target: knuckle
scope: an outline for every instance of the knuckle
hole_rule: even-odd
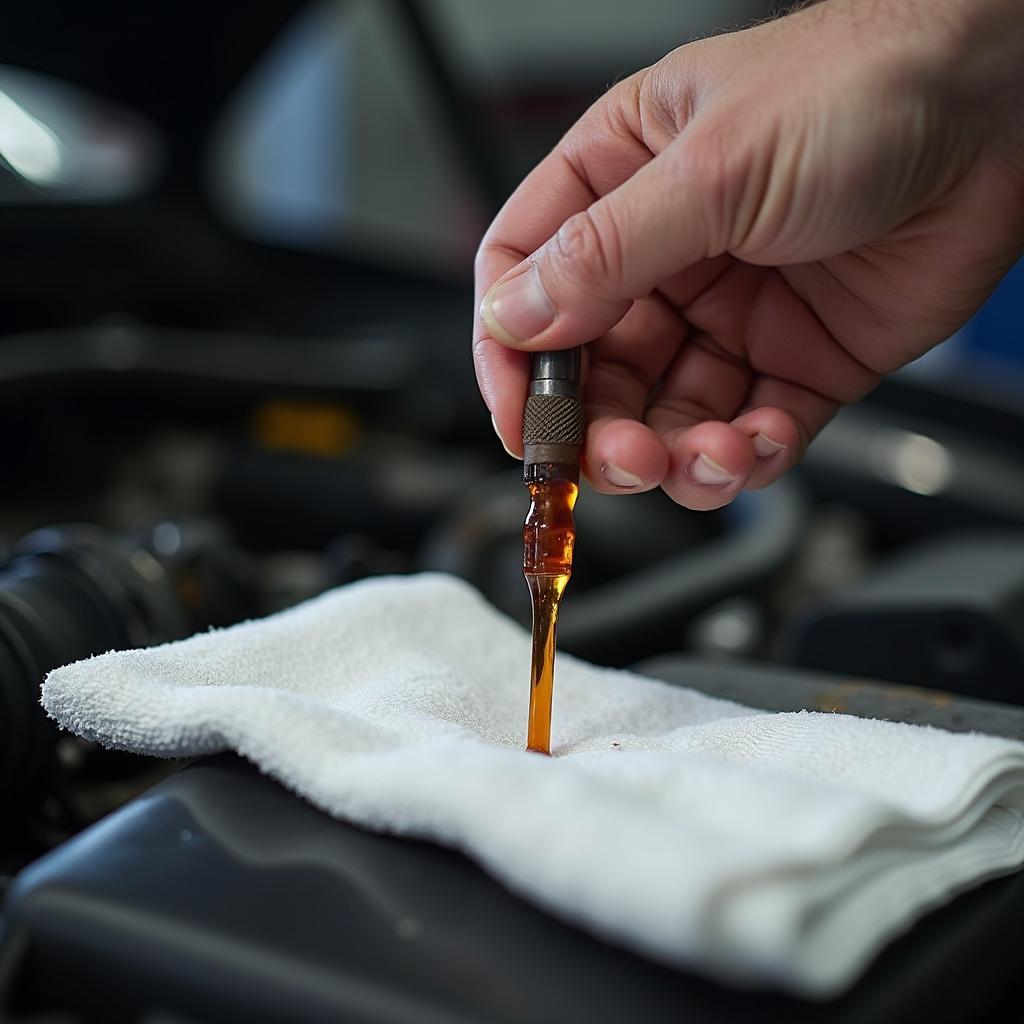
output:
[[[657,151],[669,144],[686,126],[694,115],[696,99],[692,77],[685,73],[685,61],[683,57],[684,48],[669,55],[649,68],[639,86],[637,97],[637,103],[643,141]]]
[[[607,206],[599,203],[575,215],[565,222],[553,240],[552,254],[561,272],[580,285],[600,284],[602,288],[613,288],[622,280],[623,260],[621,234]]]
[[[746,232],[746,225],[753,211],[751,164],[746,148],[725,119],[717,119],[715,123],[697,126],[680,136],[678,149],[672,165],[676,174],[678,187],[699,194],[701,201],[700,208],[705,219],[709,256],[727,251],[739,244]]]
[[[679,153],[678,168],[688,179],[699,182],[703,190],[712,189],[725,193],[734,179],[736,163],[732,144],[725,130],[716,124],[691,133]]]
[[[592,149],[598,156],[606,144],[607,136],[626,138],[635,137],[640,94],[646,77],[650,69],[645,68],[609,83],[605,91],[589,108],[562,140],[562,145],[575,146],[582,149]]]

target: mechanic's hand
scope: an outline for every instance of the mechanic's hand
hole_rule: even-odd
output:
[[[949,336],[973,314],[1024,248],[1024,37],[1016,0],[831,0],[783,19],[685,46],[607,92],[517,189],[487,232],[477,259],[477,298],[482,301],[473,344],[479,386],[507,448],[519,452],[529,352],[587,343],[585,472],[597,489],[614,494],[662,487],[675,501],[697,510],[724,506],[740,489],[766,486],[793,465],[839,405],[863,397],[881,378]]]

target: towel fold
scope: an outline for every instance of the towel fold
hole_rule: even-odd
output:
[[[462,849],[515,892],[569,921],[659,960],[702,970],[727,981],[826,997],[851,983],[888,939],[960,890],[1019,866],[1024,858],[1024,745],[1003,739],[819,713],[769,714],[620,671],[601,669],[564,655],[557,664],[553,758],[524,753],[529,637],[464,583],[445,576],[425,575],[367,581],[334,591],[278,615],[151,649],[109,653],[52,671],[43,688],[43,705],[62,726],[108,746],[159,756],[191,756],[233,749],[329,813],[371,828],[429,839]]]

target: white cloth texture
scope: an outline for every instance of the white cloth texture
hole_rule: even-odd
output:
[[[827,997],[852,983],[887,940],[957,892],[1019,866],[1024,858],[1024,746],[1009,740],[823,713],[767,713],[618,670],[601,669],[563,654],[556,664],[553,757],[524,752],[530,637],[461,580],[431,574],[370,580],[338,589],[282,613],[155,648],[108,653],[58,669],[43,684],[42,704],[63,727],[110,747],[173,758],[234,750],[326,812],[376,830],[429,839],[463,850],[514,892],[569,922],[661,961],[702,971],[732,983]]]

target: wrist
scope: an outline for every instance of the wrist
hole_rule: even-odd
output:
[[[1018,165],[1024,167],[1024,17],[1018,0],[945,0],[940,4],[927,2],[922,9],[922,16],[930,17],[934,23],[933,46],[936,73],[953,86],[967,105],[988,127],[992,142]]]

